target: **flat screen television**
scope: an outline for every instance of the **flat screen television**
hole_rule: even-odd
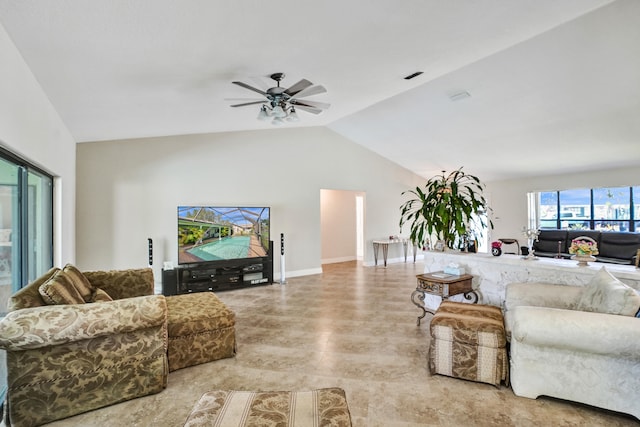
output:
[[[265,257],[269,255],[270,225],[270,207],[230,207],[208,206],[179,206],[177,210],[178,224],[177,236],[178,240],[178,264],[188,264],[227,260]]]

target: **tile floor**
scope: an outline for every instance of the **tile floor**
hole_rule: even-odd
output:
[[[286,283],[218,293],[219,297],[237,313],[237,357],[179,370],[169,374],[169,387],[161,393],[126,402],[49,424],[53,426],[182,426],[193,405],[204,392],[215,389],[274,390],[299,390],[335,386],[344,388],[347,394],[354,426],[379,427],[440,426],[631,426],[640,424],[631,417],[569,402],[548,398],[528,399],[515,396],[510,389],[429,374],[427,365],[429,314],[418,327],[415,320],[420,312],[410,301],[410,294],[415,288],[415,275],[423,272],[422,263],[391,264],[387,267],[362,267],[353,262],[323,265],[323,274],[289,279]]]

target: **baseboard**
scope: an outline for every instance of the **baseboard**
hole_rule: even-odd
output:
[[[358,257],[353,256],[350,256],[346,257],[339,257],[335,258],[323,259],[321,260],[321,264],[328,264],[339,263],[343,262],[356,261]]]
[[[322,268],[313,268],[315,269],[310,269],[291,271],[285,271],[285,279],[288,278],[304,276],[311,275],[322,274]],[[281,277],[280,273],[276,273],[278,274],[274,274],[274,283],[278,283]]]

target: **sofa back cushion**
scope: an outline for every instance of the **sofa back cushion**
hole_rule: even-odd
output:
[[[632,288],[621,282],[607,271],[605,267],[602,267],[585,288],[579,300],[576,308],[577,310],[621,315],[634,316],[640,308],[640,295]]]
[[[64,269],[66,274],[75,279],[75,283],[82,287],[82,282],[86,281],[92,290],[91,296],[87,300],[86,293],[80,292],[84,302],[99,302],[154,294],[154,283],[153,270],[149,268],[103,271],[80,272],[76,267],[68,264]],[[40,286],[62,269],[54,267],[46,273],[15,293],[10,296],[7,306],[7,311],[13,311],[21,309],[47,305],[39,291]]]
[[[154,294],[154,281],[153,270],[150,268],[140,268],[138,269],[112,270],[106,271],[83,271],[83,274],[95,288],[99,288],[105,291],[113,300]]]
[[[600,239],[599,250],[601,258],[602,257],[626,259],[631,260],[636,254],[638,249],[640,249],[640,233],[618,232],[603,232]]]
[[[535,241],[533,247],[535,251],[551,253],[558,253],[558,242],[560,241],[560,253],[566,253],[568,249],[567,242],[567,230],[540,230],[537,241]]]

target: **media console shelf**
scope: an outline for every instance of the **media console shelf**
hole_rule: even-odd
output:
[[[223,291],[273,283],[273,260],[271,256],[257,258],[239,259],[180,266],[170,270],[162,270],[162,287],[164,295],[172,295],[196,292],[217,291]]]

